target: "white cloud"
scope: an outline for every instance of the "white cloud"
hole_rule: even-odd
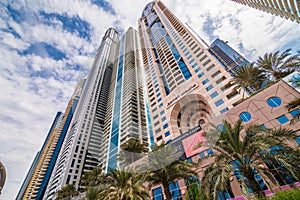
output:
[[[25,13],[25,21],[18,23],[11,18],[6,8],[0,6],[0,26],[2,30],[11,27],[20,35],[21,39],[15,37],[10,33],[1,31],[0,38],[0,53],[1,57],[0,70],[0,83],[1,87],[0,106],[0,159],[6,166],[8,173],[8,178],[0,199],[14,199],[36,153],[40,149],[57,110],[64,110],[78,80],[84,76],[92,65],[93,57],[107,28],[117,25],[126,30],[131,26],[137,29],[137,21],[141,14],[143,9],[149,1],[143,0],[125,0],[121,2],[116,0],[108,0],[115,11],[116,16],[87,1],[64,0],[40,1],[35,1],[17,2],[12,6],[22,8]],[[226,0],[195,1],[177,0],[165,0],[166,4],[184,24],[186,22],[209,44],[217,37],[229,42],[232,47],[253,60],[266,52],[285,49],[290,47],[299,49],[300,33],[300,25],[293,22]],[[91,41],[79,37],[78,32],[71,33],[65,30],[61,21],[53,18],[50,26],[38,22],[39,11],[73,17],[78,16],[90,24]],[[26,50],[30,45],[39,42],[48,43],[66,54],[66,58],[58,61],[48,57],[41,57],[37,55],[19,55],[18,51]],[[67,67],[80,65],[83,67],[78,71]],[[42,75],[36,75],[39,73],[49,73]],[[3,2],[6,6],[10,1]]]

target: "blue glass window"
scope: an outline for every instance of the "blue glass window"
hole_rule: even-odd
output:
[[[163,105],[163,104],[162,102],[159,106],[160,109]]]
[[[259,126],[261,127],[259,128],[266,129],[267,130],[266,126],[263,124]]]
[[[213,87],[212,85],[208,85],[210,86],[206,87],[206,91],[209,91],[214,88]]]
[[[168,128],[168,124],[167,123],[163,125],[163,129],[164,129]]]
[[[162,193],[162,188],[160,187],[152,190],[153,195],[153,199],[156,200],[163,200]]]
[[[229,110],[229,109],[230,108],[226,107],[219,112],[222,114]]]
[[[215,102],[216,107],[217,106],[219,106],[225,102],[221,99]]]
[[[300,110],[298,109],[296,109],[294,110],[290,112],[289,113],[294,117],[298,117],[296,116],[300,115]]]
[[[165,115],[162,119],[162,123],[163,122],[166,120],[166,116]]]
[[[160,102],[162,99],[163,98],[160,98],[156,101]]]
[[[207,152],[209,156],[212,155],[213,155],[213,150],[212,149],[208,149]]]
[[[198,73],[201,69],[199,67],[195,69],[195,73]]]
[[[242,112],[239,117],[240,117],[240,118],[243,122],[247,122],[251,120],[251,114],[248,112]]]
[[[206,80],[202,81],[203,86],[204,85],[208,83],[210,81],[208,79],[204,79]]]
[[[163,109],[160,113],[160,115],[166,114],[165,113],[165,111]]]
[[[217,128],[221,130],[221,131],[225,131],[225,127],[221,124],[217,125]]]
[[[191,76],[191,74],[186,65],[181,59],[179,62],[178,60],[178,64],[182,73],[186,80],[188,80]]]
[[[211,98],[215,98],[218,94],[218,92],[217,91],[213,92],[210,96]]]
[[[300,136],[299,136],[297,138],[296,136],[296,141],[297,143],[299,147],[300,145]]]
[[[200,78],[204,76],[204,72],[203,72],[199,74],[198,73],[198,78]]]
[[[171,199],[178,200],[176,199],[181,199],[182,196],[181,195],[180,187],[178,183],[178,181],[176,181],[170,184],[169,185],[169,190],[171,194]]]
[[[171,134],[170,133],[168,130],[165,134],[165,137],[167,137]]]
[[[162,94],[159,93],[157,93],[156,96],[158,97]]]
[[[188,162],[193,162],[192,159],[192,157],[188,158],[187,159]]]
[[[284,124],[288,122],[290,120],[284,115],[281,116],[275,119],[277,119],[277,120],[280,124]]]
[[[197,67],[197,63],[196,63],[192,65],[192,69],[193,68]]]
[[[272,97],[268,99],[267,102],[270,107],[277,107],[281,105],[281,103],[282,103],[280,98],[276,97]]]
[[[205,152],[200,152],[199,155],[200,158],[204,158],[205,156]]]

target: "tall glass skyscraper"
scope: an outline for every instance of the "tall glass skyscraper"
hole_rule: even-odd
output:
[[[153,121],[153,129],[155,142],[159,143],[166,141],[172,140],[179,136],[200,125],[204,129],[208,128],[210,119],[214,116],[220,115],[230,109],[234,103],[241,99],[242,95],[236,91],[232,91],[232,87],[229,83],[230,75],[208,51],[204,45],[177,18],[161,1],[157,0],[148,4],[143,11],[139,23],[139,32],[141,40],[143,61],[147,76],[146,82],[151,113]]]
[[[78,85],[73,95],[70,100],[66,109],[65,113],[58,112],[53,122],[46,139],[41,149],[36,156],[25,179],[17,196],[16,199],[42,199],[46,190],[48,184],[60,151],[62,146],[72,119],[74,113],[76,109],[80,94],[83,87],[83,80]]]
[[[232,0],[232,1],[249,6],[250,7],[261,10],[265,12],[270,13],[274,15],[279,16],[286,19],[289,19],[298,23],[300,23],[300,1],[298,0],[266,0],[262,1],[250,0]]]
[[[217,59],[225,68],[229,73],[233,73],[240,67],[246,65],[250,65],[250,62],[247,60],[241,55],[227,44],[227,42],[225,42],[222,40],[221,40],[218,38],[213,42],[208,50],[211,54],[215,56]]]
[[[103,132],[107,104],[109,93],[110,82],[112,73],[112,66],[114,62],[117,44],[119,38],[119,34],[115,29],[111,28],[106,31],[106,32],[98,49],[93,65],[85,83],[85,86],[80,97],[78,104],[78,108],[75,113],[62,148],[57,161],[45,194],[43,199],[53,199],[57,191],[67,184],[74,184],[78,189],[79,182],[81,177],[84,172],[88,171],[98,166],[100,158]]]
[[[144,96],[143,75],[143,69],[141,61],[140,46],[139,37],[137,31],[132,28],[129,28],[119,41],[117,49],[117,54],[113,68],[113,74],[110,85],[110,94],[105,127],[103,144],[100,151],[102,152],[101,167],[107,171],[112,168],[116,168],[118,164],[117,158],[121,145],[130,139],[135,138],[139,140],[147,147],[149,146],[149,133],[147,123],[147,115],[146,104]]]

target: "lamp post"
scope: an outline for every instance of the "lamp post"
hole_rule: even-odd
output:
[[[2,189],[4,185],[6,177],[6,172],[3,164],[0,162],[0,195],[2,190]]]

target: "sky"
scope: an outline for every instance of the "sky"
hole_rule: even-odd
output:
[[[137,29],[137,21],[148,1],[142,0],[94,0],[90,1],[62,0],[0,0],[0,7],[0,145],[0,160],[6,168],[7,174],[7,180],[0,196],[0,200],[6,200],[15,199],[19,189],[37,152],[41,148],[57,111],[64,111],[76,85],[80,79],[87,75],[98,47],[105,32],[110,27],[114,27],[122,33],[131,26]],[[188,24],[206,43],[210,44],[217,38],[227,41],[229,45],[235,49],[251,61],[254,61],[260,56],[267,52],[282,51],[292,47],[293,52],[300,51],[300,25],[294,22],[277,17],[267,13],[240,5],[229,0],[164,0],[165,4],[170,8],[181,21]]]

